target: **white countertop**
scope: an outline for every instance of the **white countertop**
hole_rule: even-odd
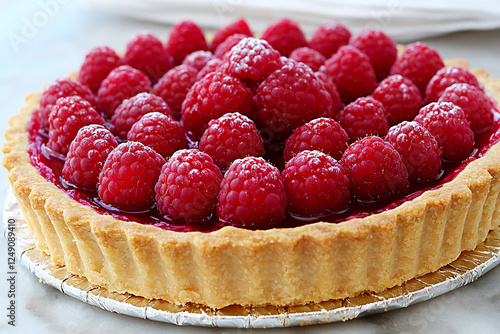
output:
[[[7,129],[7,122],[24,104],[25,97],[31,93],[40,91],[41,87],[78,69],[86,53],[93,47],[99,45],[108,45],[119,51],[123,50],[128,39],[140,30],[149,30],[164,40],[168,35],[168,26],[96,12],[75,2],[58,0],[34,2],[30,6],[23,2],[9,2],[0,0],[1,7],[0,14],[0,101],[2,109],[1,133]],[[16,286],[16,327],[9,326],[7,316],[8,296],[6,240],[0,236],[0,315],[0,333],[106,333],[117,330],[124,334],[129,333],[160,331],[167,333],[244,333],[239,329],[229,329],[182,327],[111,313],[78,301],[42,283],[25,268],[17,263]],[[265,331],[280,333],[331,333],[468,333],[473,332],[496,333],[500,331],[500,268],[497,267],[472,284],[428,301],[402,309],[353,320],[346,322],[300,328],[277,329]],[[438,50],[444,58],[464,58],[468,60],[472,68],[485,68],[495,77],[500,78],[500,30],[460,32],[423,41]],[[0,203],[3,203],[8,186],[5,168],[0,168]],[[51,3],[53,7],[42,7],[42,3]],[[248,330],[253,334],[262,330]],[[5,143],[2,136],[0,143]]]

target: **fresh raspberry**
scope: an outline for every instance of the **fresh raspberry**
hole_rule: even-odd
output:
[[[292,51],[289,58],[294,60],[298,62],[301,62],[307,65],[314,71],[318,71],[321,66],[325,64],[326,58],[319,52],[315,50],[308,47],[301,47]]]
[[[309,43],[309,47],[316,50],[321,53],[327,58],[329,58],[338,51],[339,48],[343,46],[348,44],[351,37],[351,33],[345,26],[338,22],[326,22],[318,27],[314,33]]]
[[[83,127],[78,131],[75,139],[71,142],[70,147],[63,166],[62,173],[64,180],[71,185],[81,188],[91,190],[96,190],[99,176],[105,161],[108,155],[118,144],[115,138],[107,128],[97,124],[92,124]]]
[[[198,71],[199,71],[211,60],[215,58],[211,51],[198,50],[186,56],[182,62],[182,64],[191,66],[197,70]]]
[[[319,72],[315,72],[316,76],[322,81],[325,87],[325,88],[329,93],[332,99],[333,105],[333,110],[335,116],[339,111],[343,109],[345,105],[344,104],[336,87],[331,78],[327,76],[324,72],[318,71]]]
[[[245,19],[241,18],[234,22],[233,22],[226,26],[215,31],[214,37],[211,44],[211,48],[215,54],[215,50],[231,36],[237,34],[242,35],[246,37],[250,37],[253,35]]]
[[[120,144],[115,149],[111,151],[106,160],[99,176],[98,195],[103,202],[122,210],[132,212],[144,211],[150,209],[154,205],[155,185],[158,180],[161,169],[165,161],[160,155],[150,148],[138,142],[132,141]]]
[[[257,229],[270,228],[283,220],[285,216],[287,200],[283,183],[278,169],[259,157],[247,157],[245,158],[236,160],[229,168],[223,179],[217,199],[217,214],[220,219],[238,227],[253,228]]]
[[[175,219],[183,219],[187,222],[193,222],[206,221],[212,216],[223,176],[221,172],[213,162],[210,156],[195,149],[177,151],[164,165],[157,183],[155,187],[156,195],[156,202],[161,213]]]
[[[127,65],[123,65],[111,71],[109,75],[103,81],[97,95],[101,111],[108,118],[112,116],[115,110],[124,100],[134,96],[142,92],[149,92],[152,90],[150,80],[145,74]]]
[[[448,66],[440,69],[436,73],[429,82],[426,87],[425,94],[425,103],[428,104],[432,102],[436,102],[444,91],[448,87],[456,83],[466,83],[476,87],[480,89],[480,85],[475,76],[466,69],[461,67]]]
[[[207,128],[199,141],[199,149],[211,156],[215,163],[221,170],[225,170],[234,160],[248,156],[264,156],[264,150],[263,141],[253,121],[247,117],[236,112],[226,114],[219,118],[210,121]]]
[[[381,30],[373,29],[366,29],[350,40],[350,44],[356,47],[368,56],[375,70],[377,81],[381,81],[388,76],[391,67],[397,56],[397,47],[395,41]]]
[[[149,77],[153,83],[162,77],[164,73],[165,73],[174,66],[173,61],[173,57],[167,53],[161,41],[154,35],[148,32],[141,32],[132,38],[127,44],[125,53],[123,57],[123,63],[129,65],[136,69],[141,71]]]
[[[40,128],[47,131],[49,127],[49,115],[52,109],[53,105],[55,105],[58,99],[62,97],[79,96],[91,103],[92,106],[96,107],[96,101],[94,95],[89,88],[80,83],[67,78],[58,79],[43,91],[40,101],[40,107],[39,111],[40,119]]]
[[[465,114],[461,108],[449,102],[434,102],[423,107],[414,120],[421,124],[435,137],[443,152],[443,158],[450,161],[459,161],[467,157],[473,148],[474,142],[474,134],[466,118]]]
[[[298,63],[292,60],[288,60],[284,66],[274,72],[269,76],[259,85],[255,98],[257,109],[256,119],[260,129],[272,137],[270,141],[277,143],[284,141],[292,133],[294,129],[318,117],[333,117],[334,112],[332,100],[330,95],[326,90],[322,81],[318,79],[313,71],[306,65],[302,63]]]
[[[169,38],[166,44],[166,49],[168,53],[174,57],[174,64],[179,65],[187,55],[199,50],[207,50],[208,48],[203,31],[198,25],[191,21],[186,20],[179,22],[172,27]]]
[[[287,162],[282,173],[282,177],[288,201],[288,209],[291,213],[304,217],[316,217],[325,215],[345,209],[350,200],[350,182],[346,172],[343,166],[330,156],[319,151],[311,151],[307,150],[300,153]]]
[[[138,141],[151,148],[165,158],[172,155],[176,150],[187,148],[188,144],[184,131],[180,123],[174,120],[170,117],[158,112],[151,112],[141,117],[138,121],[134,123],[127,135],[127,141]]]
[[[299,153],[306,150],[317,150],[329,155],[338,160],[339,160],[346,149],[348,145],[348,135],[344,129],[334,120],[330,118],[317,118],[297,128],[291,136],[285,141],[285,147],[283,152],[284,160],[287,161]]]
[[[376,136],[370,136],[351,144],[345,152],[340,162],[346,169],[351,182],[351,192],[359,201],[372,201],[379,200],[393,193],[402,191],[408,186],[408,171],[403,162],[400,154],[394,148],[391,144]]]
[[[408,170],[410,179],[424,182],[433,179],[437,177],[442,164],[442,152],[437,141],[430,132],[417,122],[413,121],[405,121],[390,128],[385,140],[391,144],[400,154],[404,163]]]
[[[293,50],[301,47],[305,47],[307,44],[304,34],[297,22],[285,18],[280,20],[266,28],[262,35],[262,39],[268,41],[270,45],[282,55],[288,57]]]
[[[148,93],[140,93],[132,97],[123,101],[117,108],[110,121],[111,125],[111,129],[114,134],[123,140],[127,138],[127,134],[134,123],[138,121],[141,117],[151,112],[159,112],[168,116],[173,117],[173,115],[168,105],[161,97]]]
[[[325,67],[324,72],[332,79],[338,90],[342,99],[346,103],[351,102],[357,98],[366,95],[371,94],[377,85],[375,72],[368,56],[350,44],[342,47],[330,58],[325,63]]]
[[[478,132],[487,128],[493,124],[493,114],[491,105],[485,94],[478,87],[465,83],[456,83],[445,89],[438,101],[439,102],[450,102],[461,108],[464,112],[466,117],[470,124],[471,128],[474,132]]]
[[[114,50],[106,46],[102,47],[97,47],[92,49],[86,56],[84,61],[81,66],[79,73],[78,81],[90,88],[90,90],[96,95],[102,82],[113,69],[121,65],[121,60]]]
[[[153,92],[164,100],[172,110],[176,116],[180,116],[181,106],[189,90],[196,81],[198,73],[196,69],[189,65],[179,65],[168,71],[153,87]]]
[[[222,59],[224,55],[228,52],[243,39],[250,36],[242,34],[237,33],[230,36],[225,39],[224,42],[220,43],[214,51],[214,56],[218,58]]]
[[[200,80],[209,73],[215,72],[224,62],[220,59],[216,58],[211,60],[198,72],[196,80],[198,81]]]
[[[67,97],[59,98],[53,108],[49,116],[49,136],[48,147],[53,151],[62,155],[66,155],[69,149],[71,143],[76,136],[79,129],[86,125],[95,124],[105,125],[104,119],[92,106],[88,101],[78,96]]]
[[[379,101],[383,104],[389,124],[390,125],[394,125],[406,120],[412,120],[418,113],[424,103],[418,88],[412,81],[400,75],[396,74],[388,77],[379,83],[379,84],[372,94],[373,98]]]
[[[222,73],[217,71],[208,74],[202,79],[194,84],[188,93],[182,105],[181,117],[185,130],[191,132],[194,137],[198,138],[202,135],[210,120],[224,115],[225,113],[237,111],[246,115],[250,115],[254,112],[253,92],[237,79],[233,77],[227,76]]]
[[[357,139],[372,135],[384,136],[387,133],[389,126],[383,104],[371,97],[360,97],[346,106],[346,107],[337,114],[336,118],[347,133],[351,142],[355,141]]]
[[[440,68],[444,67],[443,61],[438,52],[422,42],[417,42],[407,45],[404,49],[398,56],[390,70],[390,74],[399,74],[411,80],[419,89],[422,96],[424,96],[427,84]]]

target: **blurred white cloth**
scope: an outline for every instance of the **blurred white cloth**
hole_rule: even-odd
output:
[[[331,20],[337,20],[343,23],[355,34],[366,28],[381,28],[400,43],[456,31],[467,30],[493,29],[500,27],[500,0],[480,0],[476,1],[464,0],[317,0],[308,1],[290,0],[271,1],[267,0],[101,0],[80,0],[86,4],[97,9],[120,14],[139,19],[169,24],[175,23],[182,19],[189,19],[197,23],[205,29],[216,29],[241,17],[246,18],[255,33],[261,33],[270,23],[285,17],[298,21],[305,32],[310,35],[319,24]]]

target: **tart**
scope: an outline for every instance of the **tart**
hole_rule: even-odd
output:
[[[416,190],[381,199],[368,196],[369,203],[359,200],[356,212],[339,210],[332,214],[300,220],[289,214],[278,223],[265,225],[265,217],[254,224],[221,222],[215,215],[209,223],[179,224],[158,220],[149,213],[130,213],[127,207],[117,211],[95,200],[97,191],[83,190],[61,181],[59,174],[55,173],[58,158],[45,149],[48,138],[41,131],[43,115],[41,106],[42,92],[27,97],[27,106],[9,121],[3,163],[9,172],[9,180],[38,248],[50,256],[52,262],[109,290],[163,300],[177,304],[199,304],[213,308],[221,308],[231,305],[253,306],[276,305],[297,305],[355,296],[367,291],[378,292],[438,269],[456,259],[462,251],[472,250],[487,237],[488,232],[500,224],[498,201],[500,189],[500,145],[494,142],[496,123],[475,135],[475,150],[451,166],[445,175],[431,182],[418,185]],[[235,99],[242,97],[237,109],[253,117],[252,109],[246,105],[244,94],[250,93],[258,106],[262,74],[268,78],[276,69],[261,71],[257,77],[252,71],[237,79],[246,86]],[[297,25],[287,21],[272,26],[264,34],[276,43],[275,49],[286,49],[291,46],[275,35],[283,32],[279,27],[286,26],[295,44],[293,49],[305,47]],[[186,55],[210,47],[201,43],[176,44],[174,36],[169,39],[166,49],[171,55],[171,66],[179,66]],[[122,101],[105,100],[99,88],[97,101],[91,101],[105,121],[93,120],[105,129]],[[326,81],[320,87],[318,94],[341,95],[342,100],[335,107],[331,98],[329,109],[338,111],[354,101],[352,90],[346,90],[336,83],[339,92]],[[500,82],[481,70],[471,71],[492,100],[500,101]],[[378,84],[376,80],[389,75],[382,68],[367,77],[364,73],[362,87],[373,86],[361,95],[371,94]],[[365,62],[367,55],[359,50],[368,44],[360,36],[351,48],[345,48],[342,52],[353,53]],[[208,74],[204,77],[230,76],[231,71],[239,73],[237,68],[224,68],[224,62],[230,63],[232,56],[224,56],[221,61],[224,75]],[[218,40],[238,32],[239,23],[216,34]],[[327,77],[335,71],[328,68],[328,63],[338,52],[324,55],[326,68],[322,71]],[[280,66],[293,68],[298,63],[281,58],[267,61],[276,61]],[[280,130],[273,133],[281,143],[291,134]],[[281,153],[276,142],[271,142],[266,151]],[[322,27],[312,40],[321,47],[321,31],[329,27]],[[192,56],[191,62],[204,61],[209,64],[212,59]],[[465,62],[447,62],[447,66],[467,67]],[[140,80],[133,86],[122,87],[121,92],[134,89],[142,84]],[[193,135],[202,134],[204,129],[192,125]],[[184,109],[181,114],[184,127],[193,120],[185,118]],[[232,167],[243,163],[233,162],[224,176],[228,178]],[[162,76],[155,72],[152,79],[162,83]],[[269,120],[264,117],[258,126],[260,131]],[[143,70],[148,67],[136,61],[136,67]],[[176,118],[176,110],[164,113]],[[240,36],[237,45],[245,42],[245,37]],[[311,112],[314,119],[325,116]],[[419,91],[425,90],[418,77]],[[253,165],[266,159],[254,158]],[[190,22],[184,29],[196,29]],[[196,146],[196,140],[189,139],[191,147]],[[69,78],[78,81],[78,73]],[[296,129],[306,121],[292,125]],[[339,164],[337,156],[330,164]],[[143,42],[151,37],[136,38]],[[128,97],[141,93],[134,90]],[[178,228],[158,228],[170,225]],[[118,142],[126,140],[117,136]]]

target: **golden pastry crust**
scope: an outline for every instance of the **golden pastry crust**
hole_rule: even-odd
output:
[[[500,224],[500,209],[498,198],[500,190],[500,144],[494,145],[483,157],[472,162],[452,181],[435,190],[428,191],[392,210],[336,224],[320,222],[300,227],[253,231],[228,226],[210,233],[165,231],[156,227],[118,220],[108,215],[99,214],[89,207],[76,202],[53,184],[46,181],[30,163],[26,125],[39,104],[41,93],[27,97],[27,106],[9,121],[10,128],[5,133],[6,140],[3,163],[9,172],[9,181],[20,204],[38,248],[49,255],[55,264],[66,266],[70,272],[86,277],[91,283],[105,287],[110,291],[125,292],[150,298],[163,299],[176,304],[198,303],[215,309],[234,304],[246,306],[277,305],[298,305],[353,296],[366,291],[379,291],[392,287],[417,276],[434,271],[456,259],[462,251],[473,249],[486,238],[489,230]],[[473,71],[490,95],[500,102],[500,81],[489,77],[486,71]]]

